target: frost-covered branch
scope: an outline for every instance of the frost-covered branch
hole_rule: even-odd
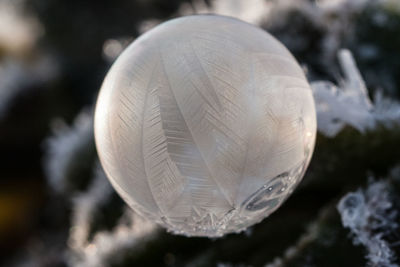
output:
[[[398,213],[392,209],[393,205],[389,197],[387,182],[383,181],[371,183],[366,190],[360,190],[346,194],[340,201],[337,208],[341,216],[342,223],[344,227],[349,228],[353,235],[353,240],[355,244],[362,244],[366,248],[368,253],[366,257],[369,261],[370,266],[375,266],[390,267],[399,265],[393,263],[395,255],[388,242],[384,238],[399,226],[395,220]]]
[[[85,110],[81,112],[75,120],[73,126],[69,127],[61,120],[56,121],[53,125],[53,135],[47,138],[44,143],[45,152],[44,167],[49,184],[57,192],[63,192],[68,189],[69,180],[77,166],[89,163],[78,160],[82,157],[85,158],[85,156],[90,150],[93,145],[93,113]]]
[[[132,211],[127,209],[120,223],[110,232],[105,231],[97,232],[93,239],[93,241],[75,252],[68,258],[71,266],[80,267],[103,267],[110,266],[110,262],[119,262],[117,261],[122,260],[126,252],[133,251],[139,251],[145,247],[144,243],[153,239],[157,233],[157,226],[153,223],[142,218]]]
[[[92,224],[93,218],[99,207],[108,201],[113,191],[99,162],[96,162],[94,173],[95,172],[93,180],[89,187],[88,191],[84,193],[80,193],[76,196],[72,198],[72,220],[69,241],[70,246],[76,250],[88,245],[88,238],[90,231],[90,225]]]
[[[376,94],[374,103],[370,100],[363,80],[357,68],[350,51],[346,50],[340,50],[338,57],[345,76],[338,86],[326,81],[319,81],[311,83],[316,104],[317,114],[318,130],[328,136],[333,137],[347,125],[351,126],[362,132],[368,129],[372,129],[379,123],[388,126],[395,124],[400,125],[400,104],[392,100],[386,99],[380,92]]]

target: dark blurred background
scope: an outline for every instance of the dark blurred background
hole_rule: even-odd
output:
[[[129,0],[110,1],[44,0],[0,0],[0,164],[1,168],[0,191],[0,264],[7,266],[86,266],[67,259],[75,252],[69,243],[74,212],[73,197],[90,190],[96,158],[91,128],[92,109],[104,76],[119,53],[140,34],[155,25],[173,17],[201,13],[216,13],[234,16],[258,25],[267,30],[284,43],[306,70],[309,81],[324,80],[336,83],[343,75],[336,58],[339,48],[350,49],[366,82],[371,98],[378,89],[395,102],[400,96],[400,7],[399,1],[353,1],[349,0],[321,1],[253,1]],[[261,266],[283,255],[287,248],[298,244],[297,240],[308,233],[309,224],[325,222],[328,230],[307,244],[303,251],[283,266],[365,266],[364,249],[353,244],[348,231],[342,227],[335,205],[344,193],[367,185],[367,177],[387,177],[395,165],[400,163],[400,128],[381,127],[362,133],[351,127],[347,127],[333,138],[319,135],[312,163],[300,188],[277,213],[247,232],[215,240],[179,237],[161,231],[153,241],[145,243],[143,251],[126,253],[121,259],[108,265],[117,266],[232,266]],[[101,205],[92,222],[89,239],[98,231],[111,231],[124,212],[124,204],[112,190],[111,196]],[[387,239],[396,242],[397,236],[392,236]]]

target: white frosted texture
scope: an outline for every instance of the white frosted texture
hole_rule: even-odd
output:
[[[184,17],[163,23],[135,40],[118,58],[105,78],[98,99],[95,116],[95,133],[97,149],[103,166],[111,183],[125,201],[139,214],[162,225],[172,232],[192,236],[220,236],[227,233],[240,231],[270,215],[287,199],[302,178],[312,155],[316,132],[316,116],[312,92],[301,68],[286,48],[268,33],[247,23],[228,17],[205,15]]]

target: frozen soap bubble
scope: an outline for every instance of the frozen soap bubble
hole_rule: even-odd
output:
[[[302,178],[312,155],[316,133],[316,117],[312,93],[302,70],[288,50],[268,33],[254,26],[235,19],[221,16],[202,15],[185,17],[166,22],[144,34],[131,44],[119,57],[105,78],[98,99],[95,116],[95,133],[97,149],[103,166],[112,184],[124,200],[139,214],[162,225],[172,232],[190,236],[220,236],[227,233],[240,231],[270,215],[287,199]]]

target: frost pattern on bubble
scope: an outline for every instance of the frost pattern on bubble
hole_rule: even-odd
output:
[[[266,217],[280,206],[300,181],[310,160],[315,141],[316,127],[316,118],[312,93],[302,70],[288,51],[275,39],[264,31],[242,21],[220,16],[189,16],[164,23],[143,35],[127,48],[113,65],[104,82],[97,103],[95,121],[96,144],[102,164],[112,184],[126,202],[137,212],[176,233],[199,236],[220,236],[226,233],[240,231]]]

